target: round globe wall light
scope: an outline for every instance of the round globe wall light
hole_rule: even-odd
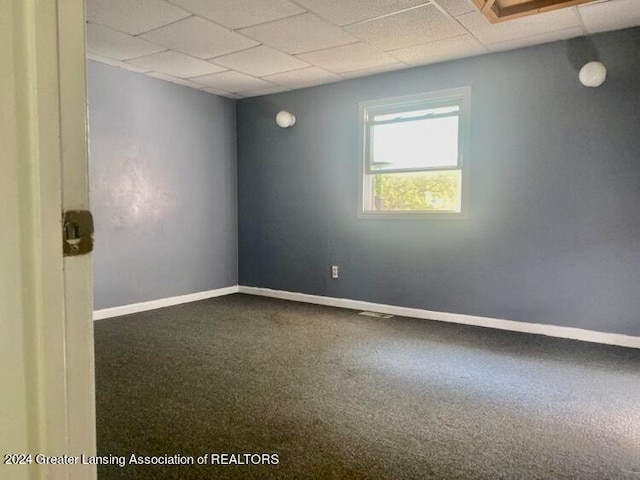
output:
[[[281,111],[277,113],[275,120],[278,126],[282,128],[289,128],[295,125],[296,119],[294,115],[289,112],[285,111]]]
[[[582,84],[587,87],[597,87],[603,84],[606,79],[606,75],[607,73],[606,68],[601,62],[593,61],[584,65],[581,69],[579,73],[579,79]]]

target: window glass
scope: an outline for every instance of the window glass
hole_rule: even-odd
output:
[[[458,116],[442,117],[373,125],[371,133],[372,145],[371,170],[411,169],[442,167],[455,167],[458,163]]]

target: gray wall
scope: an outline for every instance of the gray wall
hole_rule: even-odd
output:
[[[640,28],[580,39],[462,60],[260,98],[241,100],[238,105],[239,228],[240,284],[434,310],[640,335]],[[454,87],[472,86],[472,118],[469,220],[357,220],[358,150],[358,101]],[[598,57],[608,66],[609,78],[601,88],[583,88],[577,81],[578,66]],[[297,116],[297,124],[290,130],[280,130],[272,120],[279,109],[288,109]],[[330,280],[331,264],[340,265],[340,279]]]
[[[96,245],[93,257],[94,279],[94,308],[99,309],[220,288],[237,284],[237,230],[235,101],[89,61],[88,76],[90,159],[90,190],[96,229]]]

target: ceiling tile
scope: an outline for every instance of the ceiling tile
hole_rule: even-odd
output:
[[[173,51],[167,51],[147,56],[141,57],[128,61],[129,62],[144,68],[181,78],[186,78],[222,72],[227,69],[206,61],[185,55],[181,53]]]
[[[205,87],[207,88],[201,88],[202,91],[215,95],[233,99],[239,99],[244,97],[234,93],[233,93],[209,87]]]
[[[349,32],[362,39],[385,50],[392,50],[455,36],[465,33],[464,29],[454,20],[444,14],[433,5],[428,5],[379,19],[352,25],[345,27]]]
[[[192,14],[161,0],[86,0],[86,17],[88,21],[110,27],[132,35],[136,35],[190,16]]]
[[[216,95],[220,97],[231,98],[235,100],[240,100],[238,99],[244,98],[244,95],[239,95],[236,93],[226,92],[223,90],[219,90],[216,88],[212,88],[209,87],[200,89],[204,92],[211,93],[212,95]]]
[[[397,60],[383,51],[364,43],[357,43],[298,55],[299,58],[332,72],[339,73],[369,68],[396,63]]]
[[[245,98],[267,95],[284,92],[284,91],[288,91],[288,88],[281,86],[274,86],[272,87],[268,87],[255,90],[247,91],[242,91],[242,96]]]
[[[206,59],[244,49],[257,45],[258,43],[198,17],[191,17],[142,35],[141,37],[148,40],[167,47],[202,59]]]
[[[308,67],[303,69],[269,76],[264,78],[269,81],[276,84],[291,88],[299,88],[308,87],[325,83],[338,81],[344,78],[316,67]]]
[[[223,95],[221,95],[227,98],[234,99],[238,100],[244,98],[244,95],[242,95],[235,93],[228,93]]]
[[[332,22],[342,26],[386,15],[429,2],[428,0],[367,0],[366,7],[361,0],[296,0],[300,4],[324,18]]]
[[[273,86],[273,84],[258,78],[233,71],[220,73],[191,79],[197,82],[217,89],[235,93],[269,87]]]
[[[454,16],[459,16],[463,14],[472,12],[477,11],[477,9],[471,0],[434,0],[434,3],[436,3],[446,11],[450,14]]]
[[[93,54],[87,54],[88,59],[101,63],[121,68],[137,73],[145,73],[150,71],[150,69],[139,67],[135,65],[120,61],[103,57]]]
[[[620,29],[640,25],[640,1],[636,0],[612,0],[608,2],[582,5],[578,7],[579,14],[582,18],[587,31],[591,33]]]
[[[169,75],[157,72],[149,72],[151,73],[146,73],[146,75],[162,80],[184,86],[196,89],[202,89],[202,85],[191,81],[182,79]]]
[[[211,93],[217,95],[227,95],[231,93],[229,92],[211,87],[201,87],[201,90],[206,91],[204,92]]]
[[[389,52],[392,55],[402,61],[412,65],[422,65],[475,55],[479,55],[488,52],[487,48],[482,45],[473,37],[469,35],[461,35],[461,36],[414,46]]]
[[[213,59],[212,61],[225,67],[258,77],[303,68],[310,65],[305,62],[294,57],[263,45]]]
[[[232,29],[235,29],[272,21],[305,12],[305,10],[285,0],[170,0],[175,4],[180,6],[196,14]]]
[[[362,77],[372,75],[408,68],[408,65],[401,63],[396,63],[394,64],[386,65],[349,72],[342,73],[341,76],[351,79],[352,78]]]
[[[356,42],[358,40],[340,28],[325,21],[312,14],[308,13],[239,30],[240,33],[283,51],[294,54],[327,48]]]
[[[107,27],[93,24],[87,24],[87,49],[88,53],[119,60],[124,60],[159,52],[166,49],[164,48],[133,36],[116,31]]]
[[[540,35],[501,42],[489,45],[489,49],[494,52],[514,49],[562,40],[573,38],[584,35],[586,34],[582,27],[573,27],[571,28],[557,31]]]
[[[479,11],[460,16],[458,20],[479,40],[485,44],[491,44],[529,37],[580,26],[580,21],[574,8],[567,8],[529,16],[500,23],[492,24]]]

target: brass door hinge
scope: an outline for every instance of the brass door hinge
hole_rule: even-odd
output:
[[[90,211],[86,210],[70,210],[63,212],[62,234],[63,236],[63,252],[64,256],[74,256],[88,254],[93,250],[93,238],[94,228],[92,215]]]

